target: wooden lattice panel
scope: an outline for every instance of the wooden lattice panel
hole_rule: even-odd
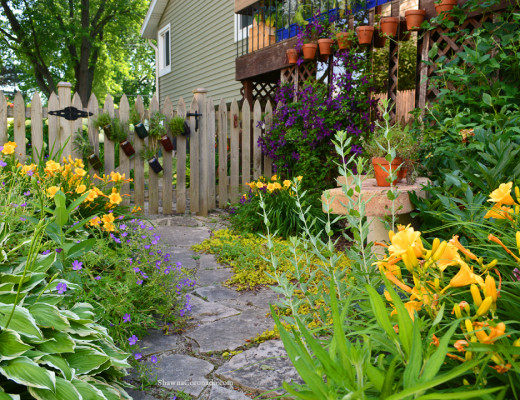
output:
[[[305,63],[300,66],[292,66],[288,68],[281,70],[281,82],[285,84],[294,84],[295,90],[300,89],[301,83],[307,80],[316,78],[317,68],[317,62],[308,62],[310,63]],[[298,87],[295,85],[298,84]]]
[[[259,100],[262,104],[266,104],[268,100],[274,102],[276,91],[278,85],[275,83],[257,82],[253,82],[253,101]]]

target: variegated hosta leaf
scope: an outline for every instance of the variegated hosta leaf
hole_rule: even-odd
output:
[[[7,360],[15,358],[22,355],[27,351],[33,347],[23,342],[20,336],[17,332],[10,329],[6,329],[0,333],[0,360]]]
[[[57,307],[43,303],[38,303],[28,307],[30,312],[40,327],[51,328],[55,329],[59,331],[63,330],[69,327],[70,325],[67,319],[63,316],[62,316],[60,311]]]
[[[23,336],[36,339],[43,340],[43,336],[34,319],[27,309],[26,309],[17,305],[14,314],[9,324],[9,328],[17,332]],[[5,329],[11,313],[13,306],[5,304],[0,304],[0,327]]]
[[[81,395],[84,400],[107,400],[103,393],[99,389],[88,383],[78,379],[73,379],[71,383],[72,383]]]
[[[73,378],[74,374],[74,370],[70,368],[69,364],[63,357],[55,355],[46,355],[37,360],[37,364],[44,364],[52,367],[62,372],[63,378],[69,381]]]
[[[56,385],[56,378],[54,372],[41,367],[27,357],[22,356],[15,359],[0,363],[0,373],[8,379],[25,386],[55,391]]]
[[[74,341],[67,333],[63,332],[54,331],[49,329],[44,330],[44,334],[47,339],[53,339],[42,343],[37,346],[39,350],[47,354],[68,353],[73,352],[75,347]]]
[[[95,316],[94,309],[92,305],[87,303],[76,303],[71,309],[72,313],[73,312],[80,317],[82,321],[87,321],[92,322],[95,320]]]
[[[27,305],[32,305],[36,303],[43,303],[52,305],[56,305],[63,301],[63,295],[59,295],[45,294],[41,296],[40,297],[38,293],[33,295],[29,295],[25,298],[24,305],[29,306]]]
[[[40,400],[82,400],[82,397],[74,385],[70,382],[59,377],[56,380],[56,389],[55,393],[49,390],[32,388],[29,388],[29,392],[35,399]]]
[[[130,368],[130,364],[126,361],[130,355],[121,351],[115,346],[106,342],[101,342],[94,343],[101,347],[102,351],[110,357],[113,365],[118,367],[125,368]]]
[[[64,355],[69,363],[70,366],[76,370],[78,374],[86,374],[98,368],[110,359],[106,354],[94,350],[89,348],[81,348],[77,346],[73,354],[68,355]]]
[[[10,394],[2,392],[0,392],[0,400],[20,400],[20,396],[15,394]]]
[[[30,279],[23,283],[21,292],[26,293],[30,292],[33,289],[44,282],[47,277],[47,274],[43,273],[34,273],[30,274],[27,274],[26,277],[29,276]]]

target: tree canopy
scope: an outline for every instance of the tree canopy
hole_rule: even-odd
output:
[[[107,92],[118,93],[125,91],[136,93],[144,91],[152,92],[154,83],[154,52],[144,39],[140,38],[139,31],[148,7],[148,1],[133,0],[0,0],[2,12],[0,18],[0,53],[4,55],[0,61],[6,71],[13,70],[22,71],[23,77],[16,83],[23,89],[38,89],[47,96],[56,89],[58,81],[71,81],[85,106],[92,91],[99,96],[104,96]]]

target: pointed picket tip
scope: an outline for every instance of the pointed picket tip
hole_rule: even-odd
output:
[[[20,91],[17,91],[14,98],[14,105],[16,106],[18,104],[24,104],[24,100],[22,95]]]
[[[151,100],[150,107],[150,112],[154,112],[159,111],[159,102],[157,96],[154,95]]]
[[[231,104],[231,108],[232,112],[234,111],[238,112],[238,103],[236,99],[237,98],[234,98]]]
[[[244,109],[244,106],[247,105],[251,110],[251,106],[248,99],[244,98],[243,101],[242,109]]]
[[[207,101],[207,106],[208,112],[209,112],[213,111],[214,113],[214,103],[212,98],[209,98]]]
[[[173,117],[174,111],[173,104],[169,96],[167,96],[164,101],[162,112],[167,118],[167,119],[171,119]]]
[[[95,104],[98,105],[98,101],[97,98],[94,93],[91,93],[90,98],[89,96],[88,107],[89,109],[91,106],[91,104]]]
[[[39,108],[41,105],[41,98],[38,92],[35,92],[33,95],[31,102],[31,107],[32,109],[35,105],[36,104]],[[0,94],[1,96],[1,91]],[[1,101],[0,103],[1,105]]]
[[[271,103],[268,99],[265,107],[265,111],[266,113],[271,112],[271,114],[273,109]]]
[[[104,108],[105,113],[106,112],[113,113],[114,107],[114,102],[112,96],[109,94],[108,93],[105,99]],[[113,116],[112,113],[111,116]]]
[[[124,93],[120,100],[119,107],[119,117],[121,121],[126,123],[129,119],[130,108],[129,103],[127,96]]]
[[[177,104],[177,115],[182,117],[185,118],[186,114],[186,105],[184,100],[183,97],[180,97]]]
[[[120,100],[120,107],[124,104],[129,106],[129,102],[128,98],[126,94],[123,94]]]
[[[78,93],[76,92],[73,97],[72,104],[76,107],[77,107],[78,103],[80,107],[78,108],[82,108],[82,104],[81,99]]]
[[[261,108],[262,110],[261,104],[259,100],[256,100],[254,104],[254,109],[253,107],[254,112],[255,116],[256,114],[261,115]]]
[[[198,102],[196,98],[194,97],[192,100],[190,107],[190,112],[198,112],[199,108],[198,107]]]
[[[169,96],[166,96],[165,101],[164,99],[163,109],[170,108],[168,107],[173,107],[173,104]]]
[[[225,109],[227,110],[226,100],[225,102],[224,98],[221,98],[220,102],[219,103],[219,111],[223,111]]]

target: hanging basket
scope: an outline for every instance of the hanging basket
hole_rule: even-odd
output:
[[[131,142],[127,139],[122,142],[120,142],[120,146],[123,151],[127,157],[131,157],[131,156],[135,155],[135,150]]]
[[[400,21],[401,20],[397,17],[382,17],[380,23],[380,29],[382,33],[387,35],[391,37],[396,37],[398,28]]]
[[[103,167],[103,166],[99,157],[97,154],[93,154],[88,157],[88,161],[92,167],[93,168],[98,171]]]
[[[150,167],[156,174],[160,173],[163,169],[163,168],[156,157],[154,157],[150,159],[149,158],[148,163]]]
[[[320,55],[329,57],[328,56],[332,55],[332,46],[335,40],[331,39],[325,38],[323,39],[319,39],[318,42],[319,49]]]
[[[185,121],[184,124],[184,133],[183,131],[182,135],[187,137],[188,135],[189,137],[191,132],[190,127],[187,121]]]
[[[372,26],[359,26],[356,30],[357,35],[358,37],[358,41],[360,45],[369,45],[372,43],[372,39],[374,32],[374,27]]]
[[[298,57],[298,53],[296,49],[287,49],[286,52],[287,59],[287,63],[293,65],[297,63]]]
[[[170,152],[174,150],[174,147],[172,142],[168,136],[167,135],[163,135],[160,140],[163,147],[165,151]]]
[[[134,128],[135,132],[139,138],[143,139],[147,137],[148,136],[148,132],[146,128],[142,122],[137,123],[139,124],[134,124]]]
[[[410,31],[419,30],[422,23],[424,22],[426,14],[426,10],[424,9],[420,9],[418,10],[409,10],[405,11],[405,17],[407,26],[407,30]]]
[[[103,128],[102,128],[104,132],[106,137],[110,139],[112,131],[112,125],[110,124],[106,124],[108,125],[103,126]]]

